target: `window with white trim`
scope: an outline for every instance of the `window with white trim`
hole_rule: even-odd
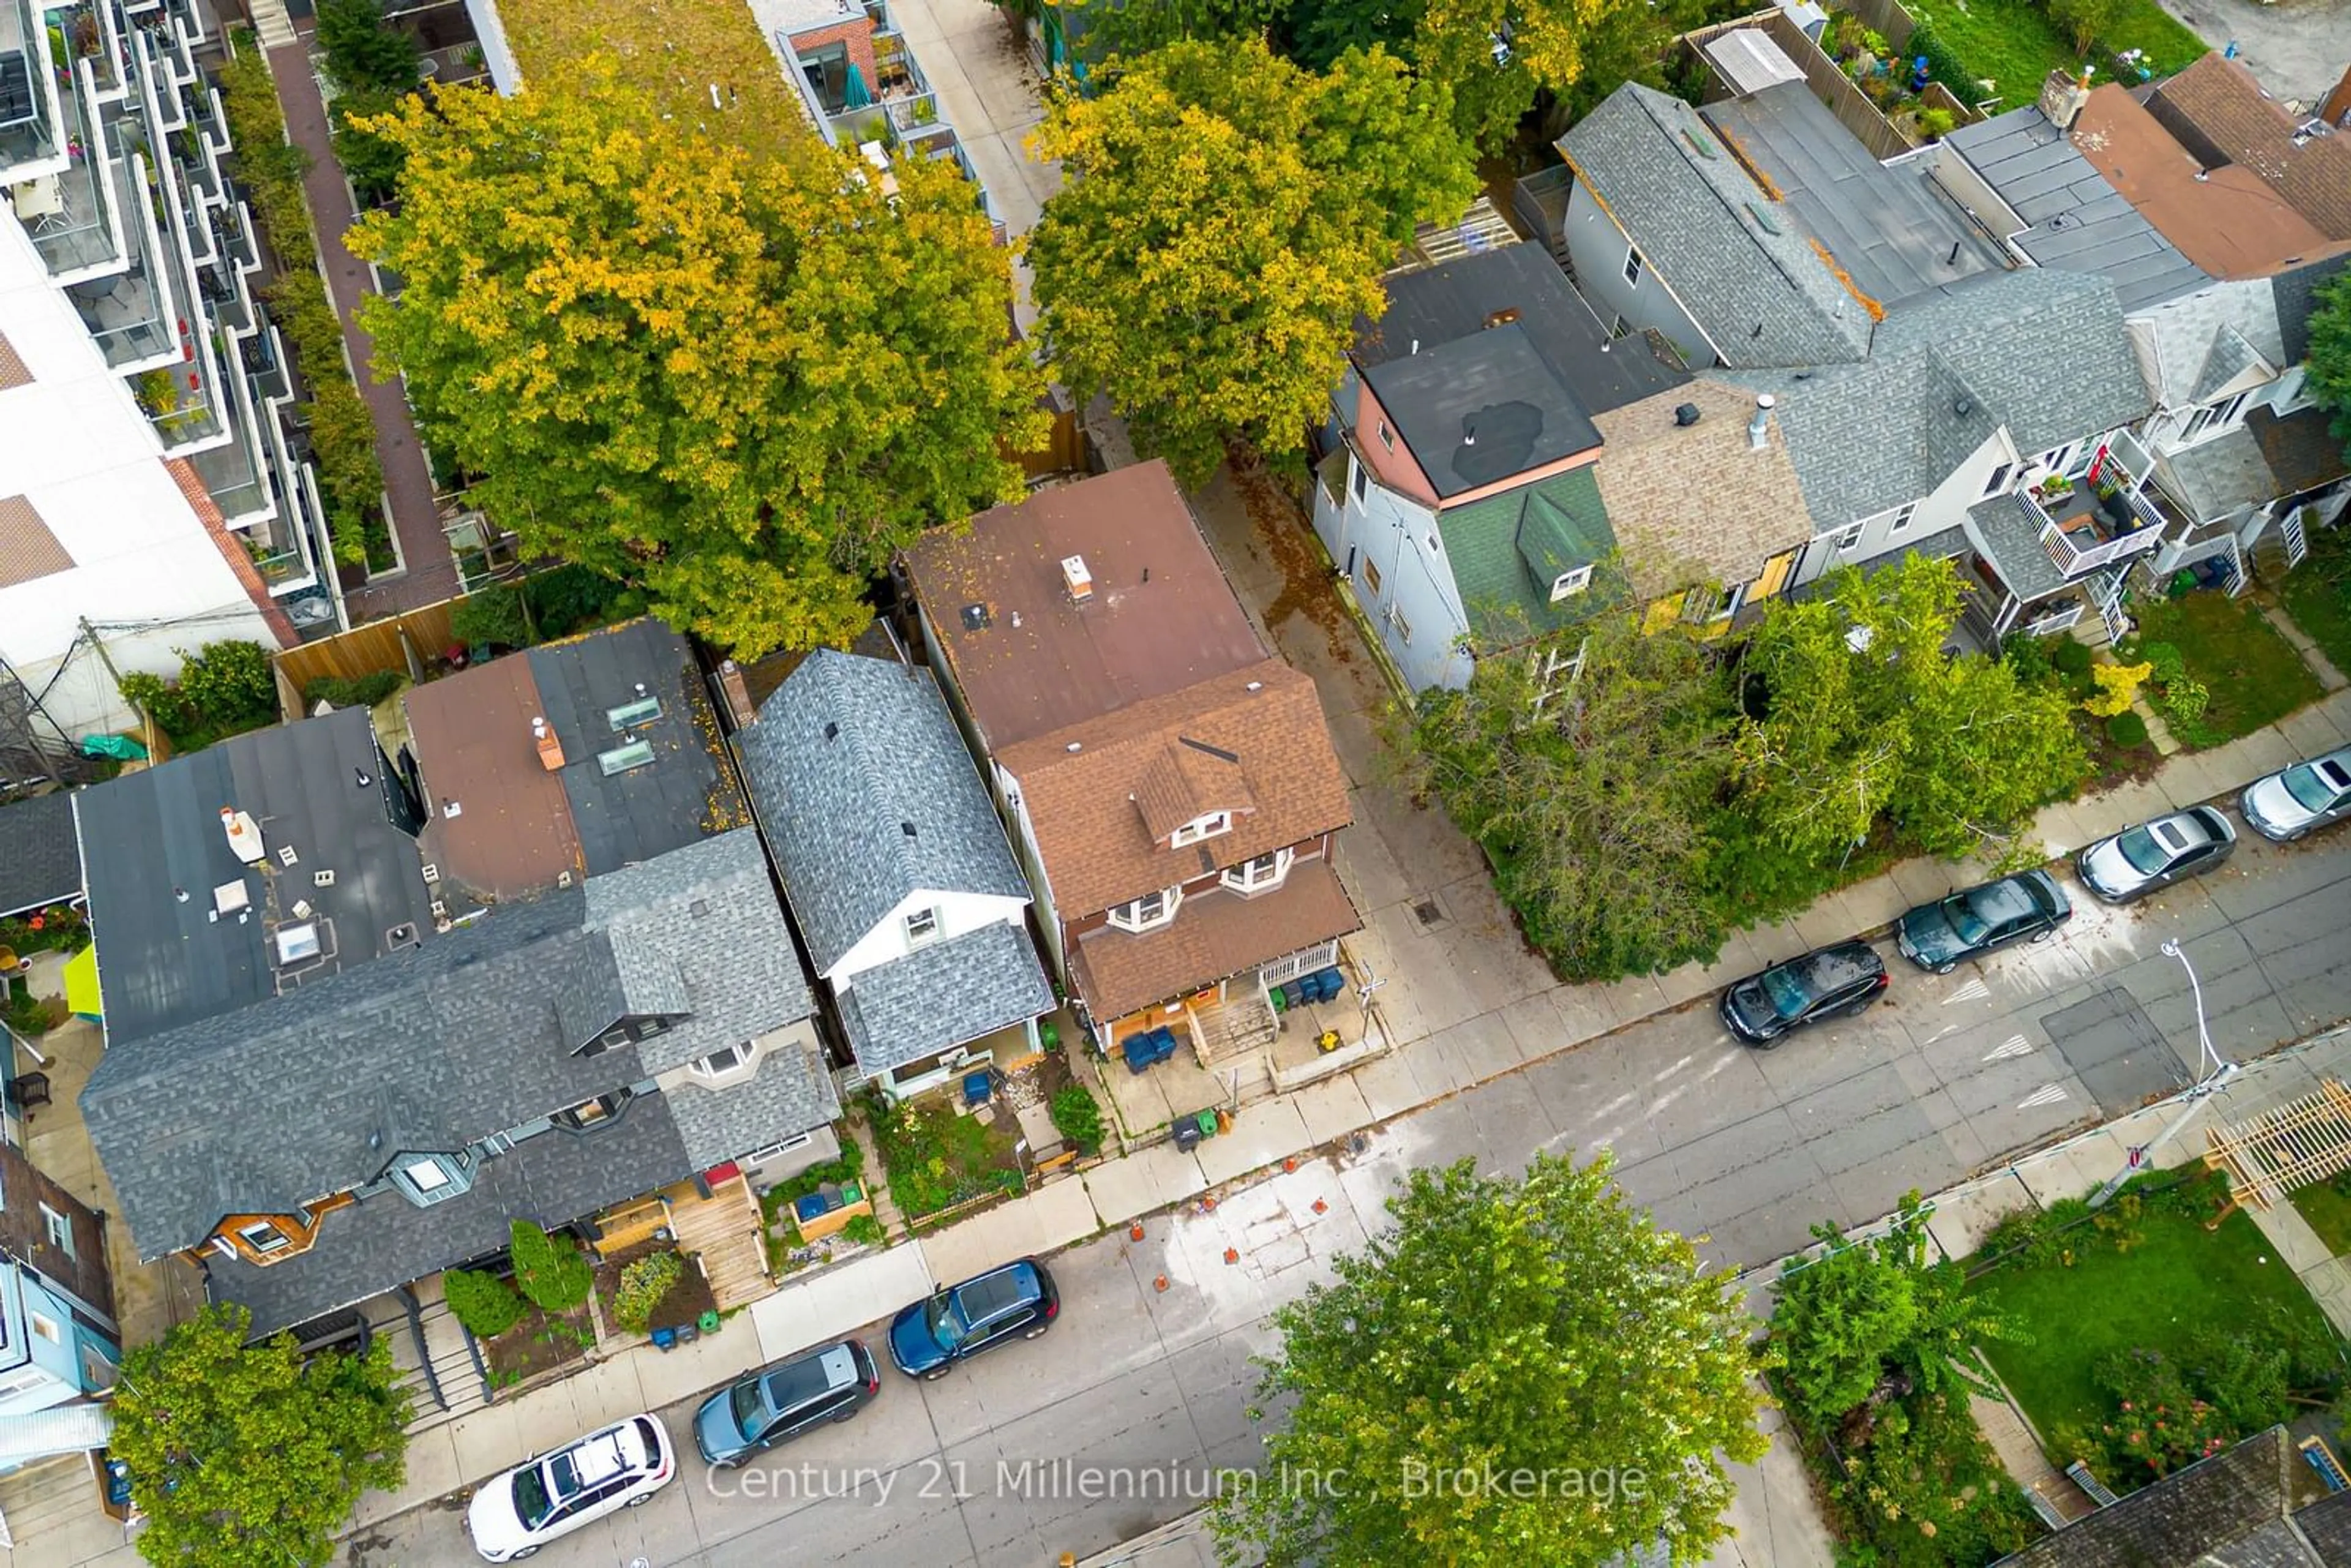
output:
[[[1643,271],[1642,258],[1636,249],[1628,246],[1625,258],[1623,267],[1623,275],[1626,285],[1636,287],[1640,282]]]
[[[1376,423],[1376,434],[1384,449],[1393,453],[1395,446],[1393,434],[1384,420]]]
[[[1293,861],[1294,852],[1286,848],[1258,856],[1224,871],[1221,879],[1228,889],[1245,894],[1263,891],[1278,886],[1283,882]]]
[[[1232,825],[1229,811],[1218,810],[1207,813],[1173,830],[1169,839],[1170,847],[1181,847],[1228,832]]]
[[[751,1048],[747,1042],[728,1045],[694,1061],[688,1070],[695,1075],[707,1079],[720,1078],[739,1070],[751,1059]]]
[[[1865,528],[1865,521],[1852,523],[1834,536],[1832,547],[1838,554],[1847,553],[1858,546]]]
[[[925,907],[910,912],[904,916],[904,928],[909,949],[918,947],[934,939],[941,933],[936,907]]]
[[[238,1227],[235,1232],[236,1238],[254,1252],[266,1255],[281,1250],[291,1245],[291,1239],[277,1225],[266,1220],[259,1220]]]
[[[1550,601],[1555,603],[1586,591],[1593,578],[1594,567],[1587,564],[1561,574],[1555,578],[1551,589]]]
[[[47,1242],[69,1259],[77,1257],[72,1223],[69,1217],[44,1203],[39,1206]]]
[[[1987,497],[1996,496],[2003,492],[2013,470],[2012,464],[2002,462],[1992,472],[1981,494]]]
[[[1368,483],[1368,466],[1351,455],[1352,487],[1355,502],[1359,507],[1367,504]]]
[[[1107,919],[1112,925],[1132,933],[1138,933],[1164,926],[1174,919],[1182,900],[1182,890],[1178,887],[1154,892],[1107,911]]]
[[[1898,536],[1906,532],[1914,519],[1918,505],[1913,502],[1897,508],[1889,526],[1889,536]]]
[[[1408,622],[1400,610],[1391,603],[1390,610],[1390,619],[1397,632],[1401,641],[1408,645],[1412,639],[1412,630]]]

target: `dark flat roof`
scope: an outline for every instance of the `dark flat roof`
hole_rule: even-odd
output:
[[[237,736],[202,751],[79,791],[72,797],[84,845],[92,925],[98,946],[109,1047],[237,1009],[391,952],[394,927],[431,934],[430,901],[414,840],[394,824],[393,782],[364,708],[347,708],[319,717]],[[312,921],[320,925],[322,953],[279,967],[269,933]],[[232,851],[220,814],[224,806],[250,814],[267,853],[249,867]],[[216,890],[234,883],[248,902],[246,910],[216,915]],[[332,885],[317,886],[316,876],[330,871]]]
[[[1357,365],[1372,366],[1482,332],[1496,312],[1512,312],[1540,356],[1564,382],[1586,412],[1595,416],[1685,383],[1689,377],[1662,361],[1638,336],[1612,342],[1604,325],[1572,287],[1555,260],[1540,246],[1520,242],[1430,267],[1391,275],[1384,280],[1390,304],[1377,322],[1357,319]]]
[[[1979,273],[2004,269],[2001,255],[1916,168],[1879,164],[1802,81],[1778,83],[1746,97],[1705,105],[1702,113],[1750,162],[1763,171],[1815,239],[1864,292],[1885,305]]]
[[[84,888],[72,799],[63,790],[15,802],[0,809],[0,919],[79,897]]]
[[[1447,499],[1593,449],[1602,444],[1598,430],[1565,381],[1537,351],[1522,322],[1510,322],[1364,369],[1366,381],[1441,499]]]
[[[1155,460],[1037,493],[1019,504],[982,512],[965,528],[933,530],[905,552],[904,566],[965,706],[988,747],[999,749],[1262,661],[1269,655],[1206,543],[1165,464]],[[1089,601],[1074,604],[1065,586],[1061,561],[1081,556],[1092,584]]]
[[[2208,280],[2205,274],[2156,229],[2035,107],[2029,105],[1950,132],[1942,145],[1959,153],[2028,226],[2013,239],[2038,266],[2103,276],[2112,282],[2126,312],[2191,291]]]

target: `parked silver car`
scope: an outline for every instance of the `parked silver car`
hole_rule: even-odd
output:
[[[2300,762],[2252,782],[2242,793],[2238,805],[2249,826],[2268,838],[2280,842],[2294,841],[2318,828],[2351,815],[2351,746],[2310,760]]]
[[[2076,873],[2088,890],[2108,903],[2127,903],[2179,880],[2208,872],[2225,861],[2235,846],[2235,831],[2222,812],[2209,806],[2197,806],[2129,827],[2083,850],[2075,862]]]

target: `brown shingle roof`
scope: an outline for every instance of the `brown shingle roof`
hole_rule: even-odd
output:
[[[1755,399],[1742,389],[1703,379],[1596,417],[1605,443],[1594,473],[1606,514],[1636,585],[1645,592],[1687,586],[1693,568],[1728,585],[1756,578],[1769,556],[1807,542],[1813,529],[1777,419],[1771,422],[1763,451],[1751,448],[1747,432]],[[1701,418],[1694,426],[1677,426],[1675,411],[1685,402],[1698,406]]]
[[[1187,896],[1173,924],[1160,931],[1138,935],[1104,927],[1076,943],[1072,961],[1079,990],[1097,1019],[1114,1019],[1306,947],[1360,930],[1361,922],[1328,858],[1297,862],[1281,888],[1246,898],[1220,888]]]
[[[2200,181],[2199,161],[2152,114],[2120,86],[2110,83],[2093,89],[2070,134],[2074,145],[2148,223],[2201,269],[2216,277],[2235,278],[2269,276],[2294,261],[2312,261],[2340,248],[2252,169],[2234,165],[2213,169]]]
[[[2304,121],[2269,98],[2242,64],[2216,53],[2207,55],[2156,87],[2147,99],[2148,110],[2193,154],[2207,164],[2222,162],[2250,169],[2321,232],[2335,241],[2351,240],[2351,138],[2339,133],[2309,135],[2297,146],[2294,136]]]
[[[29,370],[4,333],[0,333],[0,391],[10,390],[30,384],[34,378]]]
[[[1165,465],[1155,461],[1118,470],[980,514],[966,528],[934,531],[905,552],[904,566],[940,642],[954,682],[988,747],[999,749],[1265,660],[1268,653],[1233,594]],[[1086,603],[1071,603],[1060,563],[1071,555],[1084,559],[1093,589]]]
[[[26,496],[0,497],[0,588],[13,587],[73,569],[76,563]]]
[[[1343,826],[1351,820],[1346,788],[1311,680],[1277,660],[1268,660],[1093,720],[997,751],[997,761],[1018,778],[1060,916],[1070,921]],[[1163,831],[1203,813],[1190,810],[1168,825],[1165,805],[1150,809],[1164,819],[1156,838],[1143,800],[1170,757],[1205,746],[1233,758],[1218,775],[1246,785],[1248,811],[1235,815],[1230,831],[1181,849],[1167,848]],[[1238,802],[1211,798],[1201,810],[1229,809]],[[1209,751],[1196,754],[1204,764],[1222,761]]]
[[[536,747],[531,721],[546,712],[529,659],[512,654],[468,670],[462,676],[410,688],[402,698],[425,783],[434,800],[420,841],[424,855],[445,878],[482,899],[504,899],[555,885],[561,873],[583,875],[588,868],[560,773],[545,768]],[[447,817],[443,808],[453,800],[460,804],[460,816]]]

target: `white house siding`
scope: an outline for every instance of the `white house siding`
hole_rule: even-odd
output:
[[[1314,527],[1378,632],[1385,649],[1415,691],[1440,685],[1458,689],[1467,685],[1475,664],[1458,645],[1469,626],[1442,549],[1431,550],[1426,542],[1437,534],[1436,516],[1426,507],[1379,484],[1350,452],[1341,501],[1333,503],[1324,486],[1316,485]]]
[[[73,563],[65,569],[0,589],[0,653],[68,737],[131,727],[137,720],[95,653],[73,651],[83,618],[102,626],[106,651],[119,671],[174,675],[182,664],[178,651],[225,639],[249,639],[275,648],[278,639],[165,464],[160,441],[123,379],[110,369],[70,301],[51,281],[20,225],[0,216],[0,331],[32,379],[0,392],[0,499],[24,497]]]
[[[475,27],[477,42],[483,52],[484,63],[497,91],[509,97],[521,90],[522,75],[515,59],[494,0],[465,0],[465,9]]]
[[[1888,510],[1864,521],[1861,536],[1850,549],[1834,548],[1841,529],[1826,529],[1807,547],[1791,580],[1791,587],[1813,581],[1841,565],[1861,566],[1882,557],[1896,557],[1915,541],[1945,528],[1965,524],[1969,508],[1984,499],[1986,486],[2002,462],[2011,466],[2003,487],[2011,487],[2020,465],[2003,428],[1989,438],[1927,497],[1919,497],[1916,512],[1897,534],[1894,527],[1898,512]]]
[[[1061,923],[1019,779],[991,760],[987,770],[1000,810],[1008,827],[1008,842],[1030,887],[1037,921],[1053,972],[1066,983],[1068,978]]]
[[[1019,899],[956,892],[920,890],[906,898],[835,962],[823,977],[838,990],[850,988],[857,975],[904,956],[911,951],[904,924],[907,915],[926,908],[934,911],[938,921],[937,941],[950,940],[993,924],[1020,925],[1025,904]]]
[[[1604,323],[1620,315],[1631,329],[1655,329],[1671,340],[1693,366],[1713,363],[1717,356],[1705,333],[1679,305],[1646,255],[1637,284],[1626,285],[1624,270],[1627,246],[1626,236],[1580,181],[1571,190],[1562,235],[1573,264],[1575,285]]]

